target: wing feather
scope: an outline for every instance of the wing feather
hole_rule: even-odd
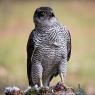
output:
[[[28,39],[27,46],[27,74],[29,82],[29,86],[30,84],[32,87],[33,83],[31,79],[31,67],[32,65],[31,58],[33,54],[34,48],[34,43],[33,39],[34,35],[34,29],[30,34]]]
[[[68,34],[67,47],[67,55],[68,53],[67,57],[67,61],[69,61],[71,54],[71,36],[69,31],[68,30]]]

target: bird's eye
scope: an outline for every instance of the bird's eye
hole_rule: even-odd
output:
[[[41,11],[39,12],[38,13],[38,17],[42,17],[46,16],[46,12],[42,11]]]
[[[41,14],[42,16],[46,16],[46,12],[42,11]]]

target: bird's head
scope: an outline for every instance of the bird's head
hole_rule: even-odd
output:
[[[37,8],[34,14],[34,15],[33,19],[35,24],[37,25],[38,24],[49,24],[49,25],[53,23],[51,22],[56,22],[56,18],[54,14],[52,9],[49,7],[39,7],[41,8]]]

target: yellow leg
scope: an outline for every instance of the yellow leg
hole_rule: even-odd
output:
[[[62,85],[64,85],[64,89],[67,90],[69,88],[66,84],[65,86],[65,82],[63,74],[61,72],[60,76]]]
[[[60,75],[61,81],[64,85],[64,78],[62,72]]]
[[[40,86],[43,87],[42,79],[40,77]]]

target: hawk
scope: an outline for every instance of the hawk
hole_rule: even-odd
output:
[[[34,13],[33,20],[34,20],[35,28],[30,34],[27,44],[27,72],[29,83],[30,86],[34,86],[37,85],[41,87],[44,87],[49,86],[50,82],[54,76],[55,76],[59,75],[62,83],[64,83],[64,82],[66,75],[67,67],[67,63],[69,60],[71,52],[71,38],[69,30],[63,25],[62,26],[56,17],[53,11],[50,7],[40,7],[39,9],[38,7]]]

